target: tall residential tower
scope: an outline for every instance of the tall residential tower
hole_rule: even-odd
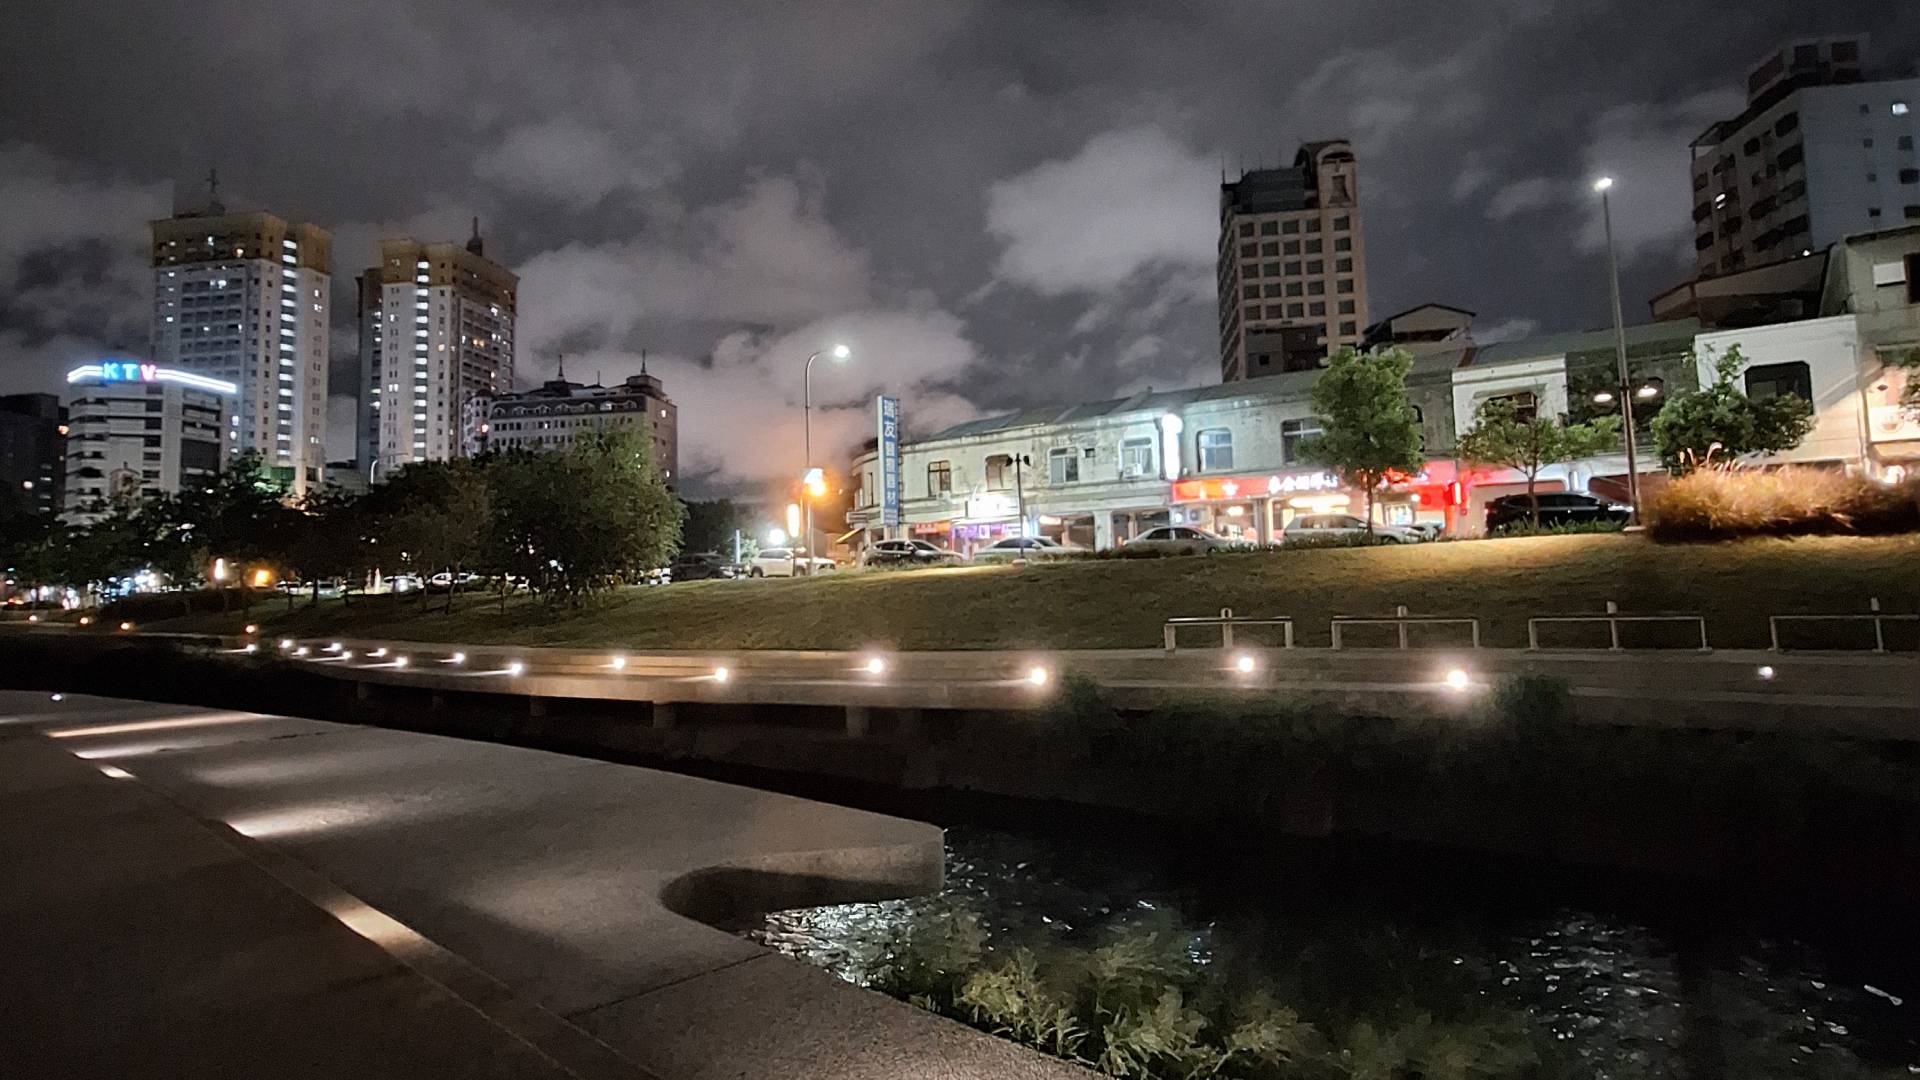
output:
[[[229,212],[213,197],[205,207],[151,223],[154,302],[151,339],[153,364],[232,383],[237,389],[224,442],[229,456],[251,448],[260,452],[268,469],[289,484],[296,495],[321,482],[324,471],[329,328],[330,234],[315,225],[292,223],[265,211]]]
[[[1920,132],[1920,77],[1876,78],[1866,64],[1866,41],[1857,35],[1795,41],[1767,56],[1748,72],[1746,108],[1738,115],[1713,125],[1693,142],[1691,167],[1697,274],[1705,278],[1812,253],[1853,234],[1899,227],[1920,221],[1920,157],[1915,144]]]
[[[362,470],[376,479],[407,463],[472,455],[483,449],[488,409],[493,397],[512,392],[518,276],[485,256],[476,220],[473,237],[465,244],[394,239],[381,242],[381,263],[360,277],[361,391],[358,445]]]
[[[1346,345],[1359,345],[1368,322],[1367,287],[1354,154],[1348,142],[1336,140],[1302,145],[1291,167],[1243,172],[1237,181],[1222,183],[1218,267],[1219,321],[1222,380],[1228,382],[1318,367],[1330,352]]]

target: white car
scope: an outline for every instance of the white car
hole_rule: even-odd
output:
[[[1009,562],[1023,559],[1030,560],[1053,559],[1083,553],[1087,550],[1076,546],[1064,545],[1047,537],[1007,537],[972,553],[971,562]]]
[[[1191,526],[1162,526],[1147,530],[1122,545],[1124,549],[1175,555],[1208,554],[1216,551],[1237,549],[1246,545]]]
[[[810,557],[791,548],[773,547],[761,549],[757,557],[748,564],[747,574],[751,577],[777,577],[806,576],[833,571],[837,566],[830,558]]]
[[[1347,514],[1305,514],[1294,517],[1285,527],[1282,534],[1282,542],[1308,541],[1359,536],[1369,531],[1366,520]],[[1407,527],[1375,523],[1371,532],[1385,543],[1417,543],[1423,538]]]

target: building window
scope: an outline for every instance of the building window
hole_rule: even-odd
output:
[[[1535,392],[1529,390],[1491,396],[1486,400],[1491,401],[1505,400],[1512,403],[1515,420],[1529,422],[1536,418],[1538,411],[1538,398]]]
[[[1300,222],[1296,219],[1290,219],[1283,222],[1282,231],[1287,234],[1297,234],[1300,230]]]
[[[1746,393],[1751,400],[1763,401],[1792,394],[1810,402],[1813,398],[1810,368],[1804,361],[1750,366],[1744,373]]]
[[[1910,150],[1914,149],[1914,141],[1913,136],[1909,135],[1898,136],[1897,144],[1897,148],[1903,150]]]
[[[1238,235],[1242,237],[1252,237],[1255,232],[1255,227],[1253,223],[1249,222],[1243,222],[1238,227]]]
[[[1076,448],[1057,448],[1049,451],[1049,482],[1056,485],[1079,482],[1079,464],[1080,456]]]
[[[1899,171],[1899,181],[1903,184],[1909,184],[1920,183],[1920,169],[1906,168]]]
[[[1200,431],[1197,436],[1198,464],[1199,471],[1204,472],[1230,471],[1233,467],[1232,432],[1224,427]]]
[[[1321,430],[1317,416],[1297,419],[1283,420],[1281,425],[1282,439],[1283,461],[1291,465],[1300,461],[1300,444],[1304,439],[1321,434]]]
[[[1896,101],[1891,104],[1891,115],[1900,116],[1908,115],[1909,111],[1908,103],[1904,101]]]
[[[1337,231],[1343,231],[1349,229],[1350,225],[1350,220],[1348,215],[1338,215],[1333,218],[1333,228]]]
[[[1297,240],[1285,241],[1284,248],[1285,255],[1298,255],[1301,251],[1301,242]]]
[[[1154,470],[1153,459],[1154,440],[1150,437],[1123,440],[1120,449],[1121,478],[1145,477],[1152,475]]]
[[[1338,303],[1337,309],[1339,314],[1348,315],[1356,313],[1356,302],[1351,300],[1343,300]]]
[[[927,489],[929,497],[943,496],[952,493],[952,478],[950,462],[945,460],[930,462],[927,468]]]
[[[985,480],[988,490],[1005,490],[1010,486],[1007,474],[1011,461],[1010,455],[991,455],[985,461]]]
[[[1334,242],[1334,250],[1337,252],[1347,252],[1352,250],[1352,246],[1351,239],[1347,237],[1337,237]]]
[[[1265,241],[1260,246],[1260,255],[1268,257],[1280,255],[1280,243],[1277,241]]]
[[[1267,221],[1260,224],[1260,235],[1265,236],[1273,236],[1279,234],[1278,221]]]

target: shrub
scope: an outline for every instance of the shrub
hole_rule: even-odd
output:
[[[1920,477],[1891,485],[1835,471],[1790,466],[1771,470],[1732,468],[1703,468],[1666,484],[1646,502],[1644,509],[1649,534],[1659,540],[1712,540],[1758,535],[1782,536],[1833,533],[1887,533],[1920,531]]]
[[[1544,524],[1536,527],[1530,522],[1517,522],[1497,530],[1490,535],[1498,537],[1566,535],[1622,532],[1626,522],[1609,520],[1593,520]]]

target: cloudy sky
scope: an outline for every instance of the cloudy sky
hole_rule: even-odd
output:
[[[144,350],[150,285],[143,261],[144,226],[217,165],[229,207],[263,208],[334,231],[333,457],[351,456],[352,280],[384,233],[457,240],[479,214],[492,253],[521,273],[520,381],[549,377],[563,352],[570,377],[618,378],[637,370],[642,348],[681,409],[683,473],[691,492],[748,491],[797,466],[801,362],[812,349],[843,340],[856,351],[847,367],[816,371],[817,440],[847,447],[871,430],[874,393],[902,394],[910,432],[1021,404],[1083,400],[1217,380],[1212,278],[1220,170],[1289,162],[1299,141],[1344,136],[1357,145],[1374,317],[1431,299],[1477,310],[1480,331],[1507,334],[1604,324],[1607,300],[1589,177],[1613,173],[1630,319],[1689,266],[1687,142],[1711,121],[1738,111],[1745,68],[1791,35],[1869,31],[1873,60],[1904,67],[1920,53],[1920,14],[1888,0],[1350,0],[1346,1],[821,0],[574,3],[570,0],[331,0],[325,3],[12,0],[0,9],[0,391],[58,389],[58,371],[101,350]]]

